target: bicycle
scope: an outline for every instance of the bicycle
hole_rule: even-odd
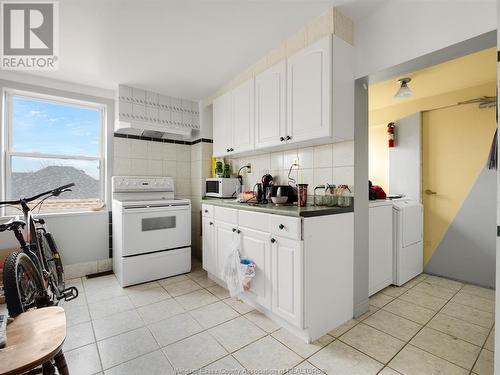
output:
[[[21,198],[21,200],[0,202],[0,206],[9,205],[20,205],[25,219],[18,216],[0,225],[0,233],[8,230],[13,232],[20,246],[21,251],[10,254],[5,261],[3,274],[4,292],[8,311],[10,316],[16,316],[27,310],[57,304],[61,300],[69,301],[78,297],[78,289],[74,287],[65,288],[63,265],[56,244],[52,235],[47,229],[43,218],[34,218],[32,213],[35,208],[42,207],[43,203],[49,198],[58,196],[64,192],[70,191],[75,184],[71,183],[29,198]],[[39,199],[41,200],[31,209],[28,204]]]

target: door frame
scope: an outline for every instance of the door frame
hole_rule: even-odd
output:
[[[354,154],[354,193],[355,197],[354,214],[354,287],[353,291],[354,307],[354,316],[358,317],[368,311],[369,304],[368,293],[369,277],[368,279],[369,261],[368,248],[369,244],[368,231],[369,227],[368,212],[368,151],[368,85],[410,72],[422,69],[454,59],[489,48],[497,46],[497,29],[419,57],[377,72],[355,79]],[[496,272],[497,297],[496,318],[500,321],[500,271]],[[500,224],[500,190],[497,201],[498,212],[496,221]],[[500,348],[500,329],[496,335],[496,345]],[[500,256],[496,256],[497,269],[500,270]],[[500,239],[497,239],[497,255],[500,251]],[[500,351],[495,361],[500,366]]]

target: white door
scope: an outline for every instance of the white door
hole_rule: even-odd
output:
[[[259,304],[269,309],[271,308],[271,296],[272,292],[271,285],[271,249],[270,234],[268,233],[240,227],[241,235],[241,257],[250,259],[256,263],[256,275],[251,281],[251,288],[246,292]]]
[[[291,137],[290,142],[297,142],[331,136],[332,132],[331,115],[332,44],[331,34],[288,58],[287,71],[287,136]]]
[[[271,239],[272,245],[272,278],[273,282],[272,307],[272,311],[295,326],[301,328],[303,327],[303,313],[302,309],[303,295],[303,287],[302,283],[303,273],[303,257],[302,242],[278,237]]]
[[[386,205],[378,207],[369,207],[369,295],[374,294],[392,283],[393,277],[393,257],[392,238],[393,234],[392,227],[392,205]]]
[[[217,275],[217,257],[215,245],[215,227],[213,219],[204,217],[202,223],[203,227],[202,246],[202,265],[205,270],[210,274]]]
[[[231,140],[230,114],[231,108],[231,93],[229,92],[215,99],[213,103],[213,136],[214,140],[213,149],[214,156],[222,156],[228,154],[229,152]]]
[[[216,276],[223,280],[223,272],[225,264],[229,254],[232,250],[233,242],[236,237],[236,233],[235,235],[237,225],[235,224],[228,223],[216,221],[215,224],[215,244],[217,264],[216,267]]]
[[[232,141],[229,148],[231,153],[252,150],[254,146],[254,80],[252,79],[245,82],[231,91],[231,120],[230,124],[232,136]]]
[[[285,143],[286,129],[286,62],[285,60],[273,66],[255,77],[255,148],[257,149],[269,147]]]

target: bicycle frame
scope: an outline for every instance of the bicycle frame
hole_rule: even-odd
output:
[[[41,259],[44,259],[41,253],[41,248],[36,231],[35,220],[31,211],[26,201],[22,199],[20,204],[23,212],[25,226],[24,227],[24,233],[19,227],[13,230],[14,234],[20,245],[22,251],[28,255],[42,276],[46,288],[48,285],[48,280],[46,276],[47,272],[43,263],[42,265]]]

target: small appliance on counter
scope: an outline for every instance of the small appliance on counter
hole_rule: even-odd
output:
[[[225,178],[218,177],[214,178],[206,178],[206,196],[210,197],[223,198],[236,198],[238,194],[238,188],[240,183],[238,178]]]
[[[272,185],[271,188],[271,198],[274,197],[287,197],[287,201],[284,203],[292,203],[297,202],[298,198],[297,196],[297,192],[295,188],[289,185]]]

